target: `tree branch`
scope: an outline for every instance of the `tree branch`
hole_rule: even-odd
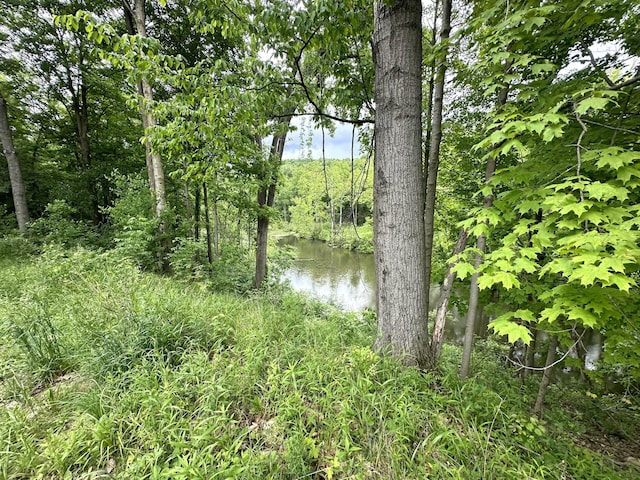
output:
[[[300,64],[303,53],[310,43],[312,39],[320,29],[322,25],[318,25],[318,26],[304,43],[296,56],[295,55],[294,62],[297,73],[300,79],[299,84],[302,88],[305,95],[310,104],[314,107],[316,113],[311,115],[317,116],[344,123],[356,125],[373,124],[374,120],[356,120],[348,119],[332,115],[324,112],[313,98],[305,81],[301,66]],[[307,114],[298,114],[301,115],[309,115]]]

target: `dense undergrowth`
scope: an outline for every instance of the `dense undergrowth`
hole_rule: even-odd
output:
[[[462,384],[456,374],[459,350],[445,346],[441,372],[426,374],[373,354],[370,349],[375,329],[371,316],[343,313],[279,289],[244,297],[212,292],[207,283],[188,283],[143,273],[107,253],[46,249],[39,256],[30,255],[28,246],[15,239],[13,246],[0,248],[0,333],[5,340],[0,348],[0,478],[145,479],[290,479],[551,478],[620,479],[640,475],[633,465],[618,466],[611,460],[574,443],[606,411],[611,435],[634,438],[639,424],[637,406],[625,404],[620,397],[589,397],[582,391],[551,387],[546,423],[535,421],[529,412],[535,384],[521,388],[500,360],[505,349],[495,342],[482,345],[475,356],[478,376]]]

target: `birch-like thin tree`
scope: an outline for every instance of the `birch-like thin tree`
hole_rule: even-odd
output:
[[[13,200],[19,229],[21,233],[25,234],[27,230],[27,226],[30,218],[26,198],[25,189],[18,157],[14,144],[7,111],[7,104],[3,96],[0,93],[0,140],[2,144],[4,154],[7,160],[10,180]]]

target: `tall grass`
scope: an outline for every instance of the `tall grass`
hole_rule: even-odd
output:
[[[146,274],[105,254],[51,250],[26,262],[0,259],[0,328],[14,340],[0,346],[0,478],[248,479],[575,478],[627,478],[634,472],[619,470],[604,459],[576,446],[567,431],[533,421],[527,411],[527,394],[514,384],[490,347],[478,356],[492,378],[488,383],[480,378],[461,384],[456,377],[458,350],[446,346],[442,372],[426,374],[373,354],[369,348],[375,331],[372,317],[344,313],[287,292],[248,297],[214,293],[203,283],[183,283]],[[563,429],[571,420],[563,418]]]

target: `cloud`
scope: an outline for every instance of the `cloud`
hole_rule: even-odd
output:
[[[352,126],[348,124],[334,123],[336,129],[332,137],[329,132],[325,129],[325,157],[328,159],[342,159],[351,157]],[[292,125],[296,127],[295,131],[289,133],[285,147],[283,158],[288,159],[301,159],[306,157],[308,152],[308,148],[300,143],[304,136],[308,135],[309,128],[313,126],[311,120],[305,118],[297,117],[292,120]],[[312,158],[317,159],[322,158],[322,134],[320,129],[314,129],[311,151]],[[360,156],[360,144],[357,139],[357,130],[354,145],[354,154],[356,157]]]

